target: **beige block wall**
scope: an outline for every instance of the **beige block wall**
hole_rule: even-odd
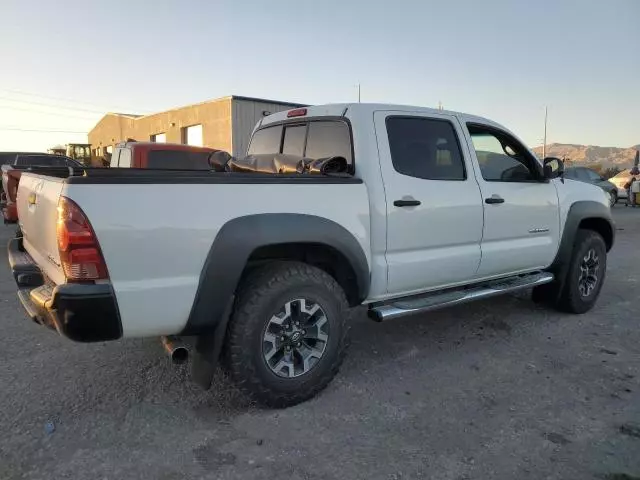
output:
[[[182,128],[202,124],[204,146],[228,151],[232,150],[232,132],[231,98],[225,98],[217,101],[199,104],[132,119],[127,117],[109,114],[104,117],[89,133],[88,137],[93,149],[97,147],[103,147],[131,139],[139,141],[150,141],[151,135],[166,133],[166,141],[170,143],[182,143]]]

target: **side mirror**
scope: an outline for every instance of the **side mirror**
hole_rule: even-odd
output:
[[[549,180],[557,178],[563,178],[564,172],[564,164],[562,160],[558,158],[554,157],[548,157],[544,159],[543,164],[544,178]]]

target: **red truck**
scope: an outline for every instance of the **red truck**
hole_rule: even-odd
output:
[[[17,154],[13,159],[2,165],[2,194],[0,199],[0,203],[5,224],[17,222],[18,218],[16,205],[16,201],[18,186],[22,172],[41,167],[82,167],[82,164],[68,157],[59,155],[49,154]]]
[[[111,157],[110,167],[189,170],[210,170],[209,156],[217,150],[209,148],[180,144],[130,141],[117,144]]]
[[[218,151],[210,148],[178,144],[130,141],[119,144],[115,148],[110,160],[110,167],[153,169],[199,170],[211,170],[209,159],[211,153]],[[50,154],[17,154],[2,165],[2,185],[3,189],[1,205],[5,223],[17,223],[18,217],[15,203],[20,178],[22,171],[42,167],[84,167],[80,163],[66,156]]]

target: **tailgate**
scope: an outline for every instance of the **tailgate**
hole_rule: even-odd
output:
[[[61,266],[57,242],[56,229],[58,200],[64,185],[63,180],[59,178],[37,175],[24,172],[19,183],[17,201],[19,223],[23,236],[23,245],[46,276],[56,284],[60,284],[65,282],[64,272]]]

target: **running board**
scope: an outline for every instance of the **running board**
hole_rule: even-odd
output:
[[[549,283],[554,280],[554,275],[547,272],[537,272],[486,282],[470,286],[422,295],[394,300],[388,303],[375,305],[370,308],[368,314],[370,318],[376,321],[388,320],[419,313],[478,300],[540,285]]]

